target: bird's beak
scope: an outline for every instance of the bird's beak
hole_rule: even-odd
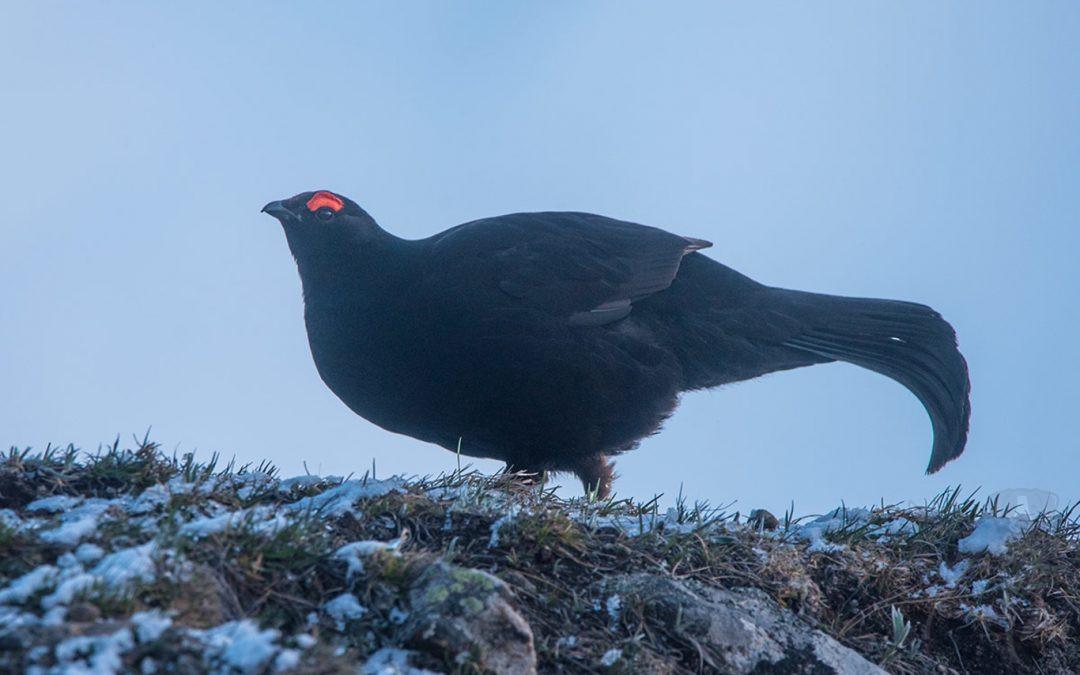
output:
[[[266,213],[276,218],[280,221],[286,218],[295,219],[296,217],[294,213],[284,205],[282,201],[278,200],[279,201],[273,201],[267,204],[262,208],[262,212]]]

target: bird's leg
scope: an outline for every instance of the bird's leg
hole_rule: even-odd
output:
[[[544,470],[507,462],[504,473],[508,475],[512,475],[516,480],[525,485],[536,485],[542,482],[545,474]]]
[[[580,478],[587,494],[595,494],[598,499],[605,499],[609,497],[614,476],[614,464],[608,460],[602,453],[588,458],[578,465],[574,470],[575,474]]]

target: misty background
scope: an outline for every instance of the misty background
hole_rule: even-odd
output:
[[[705,253],[767,284],[828,293],[904,299],[932,305],[956,326],[974,382],[972,432],[966,453],[934,477],[924,477],[932,428],[919,402],[899,384],[850,365],[819,366],[687,396],[663,432],[617,462],[621,496],[698,499],[806,513],[839,505],[926,499],[948,484],[982,489],[1037,488],[1078,499],[1080,370],[1077,251],[1080,244],[1080,6],[1073,2],[748,4],[704,3],[20,3],[0,7],[0,202],[0,444],[20,447],[72,442],[87,449],[147,430],[169,451],[219,452],[242,463],[271,459],[287,474],[360,472],[430,474],[454,468],[454,453],[378,429],[347,410],[318,379],[305,341],[299,280],[278,223],[258,210],[269,200],[323,187],[356,199],[389,231],[414,239],[478,217],[528,210],[585,210],[648,224],[716,243]],[[575,479],[566,476],[564,494],[581,493]],[[501,464],[475,460],[487,472]]]

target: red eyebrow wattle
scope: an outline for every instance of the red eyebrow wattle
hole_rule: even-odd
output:
[[[344,208],[344,203],[341,198],[329,192],[321,191],[316,193],[307,201],[306,205],[309,211],[314,212],[321,208],[326,207],[337,213]]]

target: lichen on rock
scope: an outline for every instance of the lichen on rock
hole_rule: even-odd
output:
[[[408,644],[439,650],[448,660],[459,664],[470,663],[483,670],[498,673],[535,673],[536,659],[532,631],[528,623],[513,605],[513,596],[505,582],[481,570],[464,568],[438,560],[426,568],[415,581],[409,593],[412,611],[402,630]]]

